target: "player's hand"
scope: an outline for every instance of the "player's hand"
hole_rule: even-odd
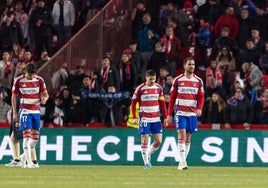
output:
[[[13,120],[14,122],[18,122],[18,113],[17,112],[13,112]]]
[[[138,125],[139,123],[139,119],[137,118],[133,118],[133,122]]]
[[[199,117],[202,115],[202,110],[198,109],[197,111],[196,109],[196,116]]]
[[[45,97],[41,97],[41,101],[39,102],[43,105],[46,104],[47,98]]]
[[[170,126],[169,125],[169,124],[167,120],[168,119],[164,119],[164,127]]]
[[[166,120],[167,122],[167,124],[172,124],[173,123],[173,119],[172,116],[168,116]]]

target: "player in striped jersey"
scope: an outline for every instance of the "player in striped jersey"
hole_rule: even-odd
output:
[[[162,124],[161,122],[159,108],[161,109],[162,114],[164,118],[164,125],[167,126],[167,113],[165,104],[164,100],[163,91],[162,87],[156,83],[156,72],[153,70],[146,70],[146,82],[141,84],[136,88],[132,98],[131,109],[132,115],[135,122],[139,125],[138,132],[141,136],[141,152],[144,163],[144,169],[150,169],[151,167],[150,156],[157,150],[162,142]],[[152,134],[154,138],[154,142],[150,146],[148,150],[149,135]],[[139,103],[139,120],[136,116],[136,103]]]
[[[32,168],[36,166],[32,163],[31,154],[31,150],[35,149],[35,147],[39,139],[40,125],[40,103],[45,104],[49,96],[43,78],[35,74],[35,65],[29,62],[26,66],[26,73],[22,75],[17,77],[14,82],[12,89],[12,95],[11,100],[13,112],[13,120],[20,123],[20,128],[23,132],[23,147],[25,158],[27,163],[27,167]],[[17,108],[17,96],[20,100],[19,111]]]
[[[174,111],[174,120],[176,127],[178,135],[178,148],[180,155],[181,160],[178,166],[178,170],[184,170],[188,168],[186,160],[187,156],[189,152],[190,148],[191,137],[193,133],[197,131],[197,117],[201,117],[204,103],[204,88],[202,79],[194,74],[195,66],[195,62],[192,56],[184,59],[183,65],[185,70],[184,74],[179,75],[174,79],[170,93],[170,98],[168,110],[168,123],[173,123],[172,116]]]

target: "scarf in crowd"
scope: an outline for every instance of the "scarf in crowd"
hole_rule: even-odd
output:
[[[123,82],[125,77],[126,80],[130,80],[131,78],[131,65],[127,63],[128,64],[123,65],[121,69],[120,70],[120,81]]]
[[[161,42],[162,43],[164,44],[164,50],[166,54],[169,54],[171,49],[171,44],[173,43],[174,39],[174,35],[168,36],[166,34],[162,37]]]
[[[89,85],[89,89],[92,90],[95,88],[96,78],[92,78]]]
[[[100,73],[102,77],[103,81],[103,83],[106,83],[108,79],[108,75],[110,67],[111,66],[109,66],[105,68],[103,67],[101,68],[101,72]]]
[[[5,78],[7,78],[11,72],[11,63],[9,62],[6,63],[5,72]]]
[[[234,96],[227,100],[227,103],[233,106],[237,106],[237,101],[242,100],[244,99],[244,95],[242,93],[239,97],[238,99],[236,96]]]

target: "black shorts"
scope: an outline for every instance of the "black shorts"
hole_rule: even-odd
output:
[[[15,122],[13,121],[11,122],[10,131],[10,135],[11,135],[13,131],[14,136],[14,139],[18,140],[23,138],[23,134],[21,129],[20,131],[19,129],[20,128],[15,126]]]

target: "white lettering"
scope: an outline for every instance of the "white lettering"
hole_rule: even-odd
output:
[[[254,150],[257,153],[260,158],[261,161],[265,163],[267,163],[268,161],[268,138],[264,138],[264,143],[263,147],[264,149],[262,150],[257,141],[256,138],[248,138],[247,141],[247,162],[249,163],[253,163],[254,161]]]
[[[175,159],[177,162],[180,161],[179,153],[178,150],[176,141],[175,137],[166,137],[162,145],[159,155],[157,159],[158,162],[162,162],[164,161],[166,157],[170,157]]]
[[[223,152],[221,148],[217,147],[218,146],[220,146],[223,142],[224,141],[220,138],[216,137],[207,137],[202,143],[202,147],[204,150],[205,151],[215,155],[213,155],[203,154],[201,158],[204,161],[210,163],[215,163],[220,161],[223,157]],[[216,144],[217,146],[215,146]]]
[[[56,160],[59,161],[63,160],[63,136],[56,136],[56,143],[54,144],[48,144],[47,141],[47,136],[41,136],[40,139],[40,160],[47,160],[47,151],[55,151],[56,153]]]
[[[239,142],[239,138],[235,137],[231,139],[231,152],[230,161],[233,163],[237,163],[238,161],[238,150],[239,146],[238,148]]]
[[[117,153],[111,154],[107,154],[105,151],[105,147],[108,143],[112,143],[116,145],[120,142],[120,139],[118,137],[112,136],[107,136],[100,139],[100,140],[97,146],[97,153],[99,154],[100,158],[106,161],[115,161],[119,159],[120,159],[120,157]]]
[[[129,137],[128,136],[127,144],[128,142],[127,151],[127,161],[134,161],[134,156],[135,152],[140,152],[140,144],[135,144],[135,137],[133,136]]]
[[[9,136],[4,136],[2,142],[0,146],[0,160],[4,159],[3,158],[3,156],[8,155],[12,156],[13,152],[12,154],[11,144],[10,141],[11,143]],[[9,149],[7,149],[7,148],[9,144]]]
[[[71,156],[71,160],[76,161],[91,161],[92,159],[91,155],[89,154],[79,154],[79,152],[86,152],[88,148],[86,144],[78,144],[81,142],[86,143],[90,143],[92,141],[92,137],[90,136],[72,136],[72,147]]]

